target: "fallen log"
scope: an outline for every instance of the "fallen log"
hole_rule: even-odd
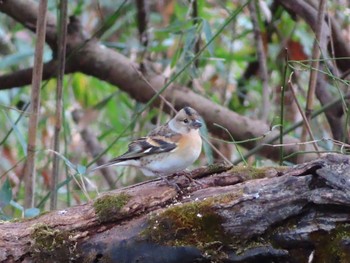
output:
[[[182,174],[175,175],[172,179],[182,190],[181,194],[160,180],[154,180],[105,193],[93,201],[63,210],[46,213],[32,219],[15,222],[0,222],[0,262],[180,262],[350,262],[350,157],[342,155],[326,155],[320,159],[293,167],[273,167],[265,168],[213,166],[197,169],[191,172],[194,182]]]

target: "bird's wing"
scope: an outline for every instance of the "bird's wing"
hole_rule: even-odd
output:
[[[117,164],[117,163],[129,160],[137,160],[144,156],[169,152],[176,148],[181,137],[181,135],[172,131],[166,124],[157,128],[149,133],[148,137],[142,137],[130,143],[128,147],[128,151],[122,155],[118,157],[114,158],[110,160],[106,163],[91,170],[92,171],[99,169]]]
[[[155,154],[163,153],[173,151],[177,146],[178,136],[172,137],[172,139],[161,136],[149,136],[140,138],[129,144],[129,148],[127,152],[120,156],[110,161],[120,161],[132,159],[138,159],[144,156]]]
[[[93,171],[110,166],[114,165],[121,162],[129,160],[137,160],[144,156],[169,152],[173,150],[177,147],[178,136],[174,136],[171,140],[162,136],[150,136],[146,137],[142,137],[130,143],[127,152],[120,156],[110,160],[106,163],[100,166],[94,168],[90,171]]]
[[[149,133],[147,137],[142,137],[130,143],[129,146],[128,151],[122,155],[110,161],[118,162],[126,160],[134,159],[138,159],[144,156],[155,154],[164,153],[169,152],[173,150],[177,147],[177,144],[181,137],[180,134],[173,131],[169,128],[168,124],[166,124],[156,128]]]

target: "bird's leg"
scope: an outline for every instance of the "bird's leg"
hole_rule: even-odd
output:
[[[167,178],[167,175],[162,174],[158,173],[156,174],[163,179],[169,186],[175,187],[178,192],[182,192],[180,187],[175,183],[174,182],[170,182]]]
[[[187,169],[185,169],[184,173],[183,173],[186,178],[192,183],[195,183],[202,187],[204,186],[204,184],[193,178],[192,177],[192,172]]]

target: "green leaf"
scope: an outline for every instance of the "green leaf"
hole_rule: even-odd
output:
[[[12,218],[4,214],[1,210],[0,208],[0,220],[4,221],[8,221],[12,219]]]
[[[33,217],[38,215],[40,214],[40,210],[37,208],[28,208],[30,209],[26,209],[24,212],[24,217],[27,218]]]
[[[0,61],[0,69],[5,69],[11,67],[11,66],[20,64],[26,59],[33,56],[34,52],[35,51],[32,50],[28,51],[24,51],[20,53],[16,53],[3,57],[2,58]]]
[[[83,11],[86,7],[84,6],[84,2],[83,0],[79,0],[77,5],[76,6],[73,11],[74,16],[78,16],[77,17],[81,15],[83,12]]]
[[[110,95],[104,98],[95,105],[93,107],[94,109],[99,110],[105,107],[110,100],[116,95],[120,92],[118,91],[111,93]]]
[[[213,37],[213,35],[209,24],[207,20],[203,19],[203,30],[207,44]],[[209,42],[208,48],[207,46],[209,52],[211,56],[214,56],[214,49],[212,41],[210,44]]]
[[[53,150],[49,149],[47,151],[53,152],[55,154],[63,160],[67,166],[76,171],[77,171],[77,166],[70,162],[66,157],[59,153]]]
[[[27,145],[24,137],[20,131],[17,126],[12,120],[8,114],[6,110],[3,110],[4,113],[6,117],[11,124],[13,131],[14,129],[15,134],[19,141],[22,147],[23,153],[26,157],[27,151]]]
[[[16,202],[12,200],[11,199],[10,204],[11,206],[21,211],[25,211],[24,210],[23,206],[22,206]]]
[[[2,186],[0,190],[0,209],[1,209],[9,204],[12,198],[12,190],[10,182],[8,178],[7,178]]]
[[[104,22],[100,28],[94,33],[93,37],[100,38],[114,25],[115,25],[120,16],[123,12],[122,11],[124,6],[127,2],[127,0],[124,0],[112,14],[106,18],[105,18]]]
[[[196,27],[191,27],[186,33],[185,37],[185,41],[183,51],[184,54],[190,53],[188,54],[193,54],[193,48],[196,42],[197,37],[196,33],[197,33]]]
[[[86,166],[85,166],[78,164],[77,167],[77,171],[78,173],[83,175],[86,174],[87,169]]]
[[[181,51],[178,47],[178,49],[176,49],[176,51],[173,56],[170,63],[171,68],[174,68],[178,61],[181,55]]]

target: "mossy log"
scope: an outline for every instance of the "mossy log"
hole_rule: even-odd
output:
[[[320,159],[293,167],[247,168],[216,165],[194,170],[191,174],[195,182],[182,174],[178,174],[171,179],[182,188],[181,194],[160,180],[154,180],[103,194],[95,200],[85,204],[58,211],[49,212],[32,219],[19,222],[0,222],[0,262],[7,262],[151,262],[322,262],[350,262],[350,157],[341,155],[328,155]]]

